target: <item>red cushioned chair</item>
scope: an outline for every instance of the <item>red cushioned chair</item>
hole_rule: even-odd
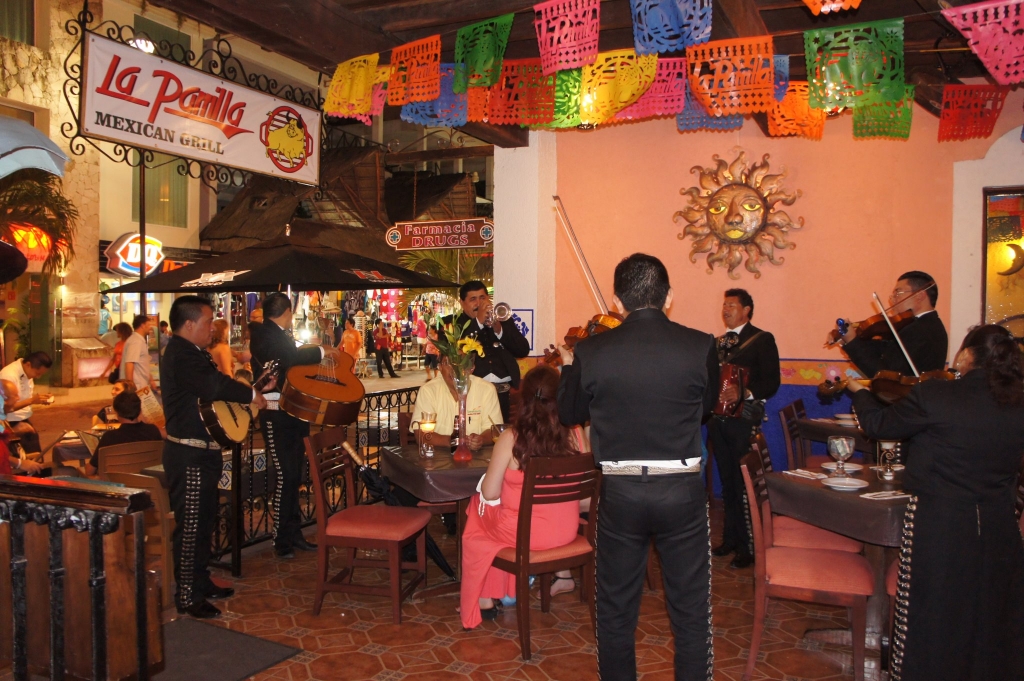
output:
[[[743,677],[744,681],[749,681],[753,673],[762,636],[769,599],[776,598],[843,606],[850,608],[853,633],[853,664],[855,681],[864,681],[864,670],[867,598],[873,593],[874,579],[870,564],[863,556],[842,551],[785,547],[777,547],[768,542],[763,528],[769,524],[771,520],[763,520],[757,502],[750,505],[755,550],[754,611],[753,630],[747,664]],[[749,499],[756,498],[749,468],[757,464],[749,453],[741,468]]]
[[[539,575],[541,608],[546,613],[550,608],[551,573],[577,567],[582,567],[581,601],[589,603],[592,624],[596,635],[595,592],[594,586],[595,566],[595,522],[587,522],[584,535],[578,535],[567,545],[547,550],[529,551],[533,506],[590,499],[590,519],[596,518],[601,474],[590,455],[564,457],[531,457],[527,463],[520,503],[516,547],[502,549],[493,560],[493,566],[516,576],[516,607],[522,658],[527,661],[531,658],[530,631],[529,575]]]
[[[754,473],[752,477],[762,515],[772,521],[765,526],[766,541],[774,546],[838,550],[853,553],[862,553],[863,543],[788,516],[772,515],[764,475],[773,470],[765,436],[758,430],[751,438],[751,455],[756,458],[752,460]]]
[[[796,423],[797,419],[808,418],[802,399],[798,399],[778,411],[785,439],[787,454],[788,470],[794,470],[797,468],[818,467],[832,460],[828,455],[811,455],[810,443],[801,438]]]
[[[313,614],[319,615],[326,591],[333,591],[388,596],[392,599],[393,623],[401,624],[401,603],[426,576],[425,529],[431,515],[427,510],[378,504],[362,505],[356,503],[352,457],[341,447],[346,444],[347,428],[335,426],[304,439],[315,496],[318,546],[316,589]],[[389,583],[386,587],[351,583],[355,567],[386,567],[389,571]],[[328,482],[334,490],[337,476],[343,476],[347,507],[329,516]],[[342,549],[347,556],[348,566],[328,580],[330,551],[332,547]],[[415,541],[419,561],[412,563],[401,562],[401,548]],[[358,549],[383,550],[389,555],[386,561],[357,558]],[[414,571],[408,583],[402,586],[403,570]]]

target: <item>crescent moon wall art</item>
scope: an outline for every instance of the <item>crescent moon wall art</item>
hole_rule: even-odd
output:
[[[1024,248],[1017,244],[1011,243],[1005,245],[1013,251],[1013,261],[1010,267],[1004,271],[997,272],[997,274],[1004,276],[1010,276],[1017,273],[1024,268]]]

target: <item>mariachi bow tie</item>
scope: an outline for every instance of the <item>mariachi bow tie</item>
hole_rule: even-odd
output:
[[[739,336],[736,332],[730,331],[718,339],[718,346],[720,350],[730,350],[738,344],[739,340]]]

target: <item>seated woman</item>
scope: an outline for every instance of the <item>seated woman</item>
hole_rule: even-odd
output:
[[[6,421],[5,403],[11,401],[17,393],[17,387],[10,381],[3,379],[0,383],[0,475],[34,475],[40,473],[44,468],[40,463],[16,456],[12,452],[8,444],[12,434],[10,426]]]
[[[234,356],[228,342],[228,324],[226,320],[222,319],[215,319],[213,322],[213,332],[210,344],[207,349],[213,361],[221,372],[229,377],[233,377],[234,373]]]
[[[556,400],[560,374],[555,369],[541,365],[527,373],[521,384],[521,404],[514,424],[500,436],[495,445],[479,494],[470,499],[463,539],[461,597],[461,617],[464,628],[470,629],[479,625],[483,618],[494,619],[498,611],[493,599],[515,595],[515,576],[491,567],[492,560],[502,548],[515,547],[519,506],[524,478],[523,469],[531,456],[578,456],[570,431],[559,423]],[[579,502],[573,501],[534,507],[532,517],[531,550],[543,550],[569,544],[578,533]],[[483,505],[481,515],[481,495],[484,500],[499,501],[498,505]]]
[[[853,381],[854,406],[866,436],[876,439],[906,441],[906,466],[902,484],[911,495],[904,520],[892,676],[907,681],[975,681],[1024,678],[1024,547],[1013,507],[1024,442],[1024,362],[1017,344],[1007,330],[994,324],[975,328],[968,333],[953,363],[962,376],[956,381],[927,380],[914,386],[907,398],[887,407]]]
[[[101,408],[92,418],[92,426],[95,427],[116,422],[116,415],[112,406]],[[123,392],[135,392],[136,388],[133,382],[125,380],[119,380],[111,386],[111,395],[112,399]]]

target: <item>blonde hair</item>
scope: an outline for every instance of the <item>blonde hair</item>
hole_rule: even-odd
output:
[[[213,333],[209,348],[212,348],[222,343],[226,343],[228,339],[227,335],[228,324],[225,319],[218,318],[213,321],[212,325],[213,329]]]

